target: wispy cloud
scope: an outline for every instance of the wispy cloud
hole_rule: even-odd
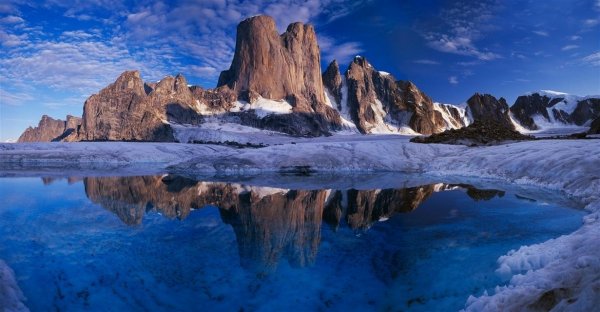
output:
[[[14,24],[23,23],[24,21],[24,19],[18,16],[13,15],[9,15],[0,19],[0,23],[7,24]]]
[[[440,63],[436,61],[427,59],[421,59],[417,60],[414,60],[413,63],[427,65],[439,65]]]
[[[334,39],[330,37],[322,35],[318,37],[318,42],[320,49],[322,53],[322,60],[328,63],[335,59],[341,64],[345,64],[349,63],[352,58],[356,55],[361,53],[364,51],[360,43],[356,42],[347,42],[339,43]]]
[[[549,33],[546,31],[540,30],[536,30],[531,32],[539,36],[545,37],[549,37]]]
[[[475,57],[480,60],[488,61],[501,58],[501,54],[477,47],[476,42],[484,37],[485,33],[492,30],[488,25],[493,16],[496,5],[494,1],[483,1],[475,3],[467,1],[459,1],[454,3],[451,7],[441,11],[439,21],[432,27],[426,26],[427,31],[419,31],[427,42],[428,46],[434,49],[442,52]]]
[[[448,78],[448,82],[451,84],[455,85],[459,83],[458,78],[455,76],[451,76]]]
[[[585,57],[581,60],[585,63],[594,66],[600,66],[600,51],[598,51]]]
[[[561,48],[562,51],[567,51],[579,48],[579,46],[577,45],[566,45]]]

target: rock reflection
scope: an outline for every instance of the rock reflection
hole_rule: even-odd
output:
[[[218,207],[223,222],[232,226],[235,233],[242,267],[262,271],[274,269],[281,259],[287,259],[291,265],[300,267],[312,264],[315,260],[321,238],[321,224],[325,223],[336,229],[344,225],[354,230],[366,230],[376,222],[388,219],[397,213],[407,213],[416,209],[435,192],[462,188],[473,200],[488,200],[496,196],[503,196],[504,192],[496,190],[480,190],[468,185],[432,184],[400,189],[351,190],[294,190],[266,187],[249,186],[235,183],[201,182],[178,176],[168,175],[164,176],[118,177],[89,177],[84,179],[85,191],[90,200],[102,206],[113,213],[127,225],[140,225],[147,211],[156,211],[169,218],[185,219],[193,209],[198,209],[210,205]]]

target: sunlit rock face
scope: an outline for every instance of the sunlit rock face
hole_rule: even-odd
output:
[[[441,112],[435,109],[431,99],[410,81],[396,81],[392,75],[377,70],[363,57],[357,56],[350,64],[346,73],[346,78],[348,89],[348,104],[351,116],[358,129],[363,133],[390,133],[397,132],[405,127],[417,133],[426,134],[438,133],[446,129],[447,125]],[[447,118],[453,119],[449,123],[460,127],[465,126],[461,118],[456,118],[451,114],[447,114]],[[335,92],[335,85],[329,87],[333,83],[327,83],[330,92]],[[332,74],[326,72],[329,78]]]
[[[273,18],[262,15],[244,20],[238,25],[234,58],[229,69],[221,73],[217,88],[220,89],[226,87],[234,91],[242,101],[253,103],[259,99],[284,100],[292,106],[292,114],[273,114],[259,125],[263,128],[280,131],[296,135],[321,135],[340,128],[341,120],[338,111],[327,105],[321,76],[320,53],[313,25],[298,23],[291,23],[285,32],[279,35]]]
[[[432,184],[402,189],[348,190],[292,190],[279,188],[250,186],[236,183],[202,182],[179,176],[162,176],[122,177],[89,177],[84,179],[85,192],[89,198],[117,216],[124,224],[137,225],[142,223],[145,214],[151,211],[158,212],[168,218],[185,219],[193,210],[209,206],[218,206],[223,223],[231,225],[236,236],[241,265],[249,270],[266,273],[275,269],[280,261],[285,260],[293,266],[304,266],[314,264],[321,239],[321,227],[324,222],[336,229],[343,225],[357,231],[367,231],[374,223],[386,220],[398,213],[408,213],[416,209],[435,192],[457,189],[464,189],[473,200],[488,200],[496,196],[504,196],[503,192],[495,190],[480,190],[468,185]]]
[[[46,142],[67,141],[71,141],[76,139],[79,128],[81,124],[81,118],[80,118],[69,115],[68,114],[65,121],[58,119],[54,119],[46,115],[43,115],[37,127],[28,127],[19,138],[16,142]]]

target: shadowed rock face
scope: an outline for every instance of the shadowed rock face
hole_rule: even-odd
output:
[[[512,107],[510,109],[515,119],[524,127],[531,130],[537,130],[538,128],[533,119],[533,116],[539,115],[549,120],[548,108],[558,103],[563,99],[559,98],[555,98],[553,99],[546,96],[542,96],[537,93],[529,95],[519,96]]]
[[[77,132],[81,123],[81,118],[67,115],[66,121],[58,119],[54,119],[46,115],[43,115],[37,127],[33,128],[31,127],[27,128],[19,138],[17,142],[42,142],[65,141],[71,141],[77,136]]]
[[[540,116],[549,122],[553,120],[568,124],[570,123],[581,126],[599,117],[600,117],[600,98],[587,98],[578,101],[574,111],[570,114],[560,109],[555,108],[556,105],[566,100],[563,96],[551,97],[537,93],[518,97],[515,103],[510,109],[515,119],[524,127],[531,130],[536,130],[540,128],[533,119],[534,116]]]
[[[600,134],[600,117],[597,117],[592,123],[589,132],[589,134]]]
[[[581,126],[596,119],[596,118],[600,118],[600,98],[589,98],[578,102],[576,108],[570,116],[571,121],[577,125]]]
[[[491,122],[497,125],[513,130],[515,129],[509,117],[509,108],[504,98],[497,99],[493,96],[488,94],[481,94],[477,93],[467,100],[468,109],[474,121],[478,121],[484,123],[489,123]]]

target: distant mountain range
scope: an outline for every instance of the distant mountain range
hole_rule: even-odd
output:
[[[290,24],[285,32],[279,36],[273,18],[266,16],[255,16],[241,22],[237,28],[236,49],[230,69],[222,72],[216,89],[206,89],[196,86],[189,86],[183,75],[169,76],[156,83],[143,82],[138,71],[125,71],[117,80],[86,100],[82,118],[67,116],[65,121],[52,119],[44,114],[37,128],[28,127],[17,142],[54,141],[177,141],[177,125],[200,126],[204,123],[217,121],[236,124],[298,136],[312,137],[333,134],[337,132],[416,134],[428,135],[467,126],[476,121],[492,120],[513,129],[537,130],[544,127],[566,125],[590,126],[600,124],[600,96],[579,97],[551,91],[540,91],[520,96],[510,108],[503,98],[498,99],[491,95],[476,93],[461,106],[435,103],[412,82],[397,80],[389,73],[376,70],[364,57],[356,56],[342,75],[335,59],[322,74],[320,70],[320,54],[314,27],[300,23]]]

